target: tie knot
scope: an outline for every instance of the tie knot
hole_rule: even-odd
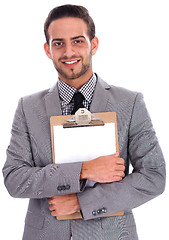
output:
[[[76,104],[81,104],[85,98],[84,97],[82,93],[78,92],[76,92],[73,97],[75,105]]]

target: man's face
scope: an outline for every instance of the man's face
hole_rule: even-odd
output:
[[[50,25],[48,30],[49,36],[49,45],[45,43],[45,50],[49,58],[51,58],[61,80],[68,83],[72,80],[78,79],[85,76],[87,80],[91,77],[92,73],[92,55],[94,55],[97,49],[95,45],[96,39],[94,38],[91,42],[88,35],[87,26],[85,22],[79,18],[65,17],[67,18],[63,18],[53,21]]]

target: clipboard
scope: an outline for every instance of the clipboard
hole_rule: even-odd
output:
[[[81,108],[73,115],[52,116],[50,119],[51,131],[52,149],[53,163],[62,163],[80,161],[85,161],[93,159],[97,157],[92,153],[84,157],[85,152],[81,153],[81,150],[78,154],[77,151],[74,156],[74,150],[71,150],[71,145],[69,151],[63,151],[59,148],[63,147],[65,150],[64,140],[66,141],[65,137],[70,135],[70,139],[77,138],[80,134],[88,136],[89,133],[93,133],[90,139],[92,139],[92,136],[100,133],[109,135],[111,141],[107,141],[107,142],[113,141],[113,145],[107,146],[108,144],[103,151],[107,151],[105,154],[97,153],[99,157],[100,156],[112,154],[119,152],[118,137],[116,114],[115,112],[107,112],[97,113],[91,114],[87,109]],[[82,217],[81,212],[77,212],[71,215],[61,216],[57,217],[58,220],[75,219],[81,219]],[[124,215],[124,211],[119,212],[108,215],[101,217],[115,216],[119,216]],[[100,143],[98,140],[98,136],[95,136],[95,141],[98,141],[95,145]],[[66,146],[72,144],[68,139]],[[89,145],[92,147],[91,152],[93,149],[94,145],[92,146],[90,142]],[[103,139],[102,135],[100,135],[100,139]],[[80,141],[75,141],[79,143],[82,141],[80,138]],[[64,153],[66,154],[68,152],[68,156],[64,155]],[[99,147],[98,149],[103,149],[103,148]],[[85,139],[82,140],[85,142],[86,143]],[[55,148],[57,149],[55,154]],[[57,145],[60,144],[60,146]]]

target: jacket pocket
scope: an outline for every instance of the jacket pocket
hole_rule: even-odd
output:
[[[25,220],[25,224],[33,228],[39,229],[39,230],[43,228],[44,224],[45,217],[42,215],[36,215],[29,211],[28,210]]]

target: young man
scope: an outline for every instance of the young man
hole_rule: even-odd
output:
[[[55,240],[67,240],[71,237],[75,240],[127,239],[134,240],[138,239],[132,209],[150,200],[163,192],[165,184],[165,165],[163,156],[154,131],[141,94],[109,85],[92,71],[92,56],[96,53],[98,46],[98,40],[95,34],[95,27],[93,21],[84,7],[72,5],[65,5],[53,9],[49,14],[44,26],[46,41],[44,48],[47,55],[52,61],[58,73],[58,83],[52,88],[21,99],[17,108],[13,125],[11,141],[7,151],[7,160],[3,169],[5,184],[9,192],[13,197],[30,198],[28,210],[25,221],[24,240]],[[82,105],[92,112],[116,112],[117,116],[120,153],[108,156],[104,156],[82,163],[52,164],[52,159],[49,120],[50,116],[70,114],[75,113],[76,101],[74,97],[80,95]],[[56,217],[73,213],[81,211],[83,219],[58,221]],[[103,217],[116,212],[124,210],[124,216]],[[97,182],[94,187],[86,187],[86,180],[91,180]],[[132,174],[128,174],[130,162],[134,169]]]

